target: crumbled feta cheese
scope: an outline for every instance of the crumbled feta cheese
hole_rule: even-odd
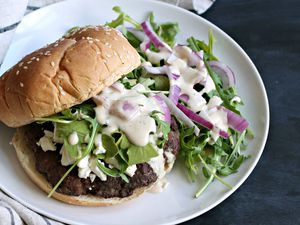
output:
[[[40,139],[37,143],[37,145],[41,147],[43,151],[55,151],[56,149],[55,143],[53,141],[53,132],[46,130],[44,130],[45,135],[41,138]]]
[[[105,164],[96,158],[94,157],[91,158],[90,158],[89,162],[89,166],[93,173],[95,173],[102,181],[106,181],[107,179],[107,175],[105,174],[98,168],[97,163],[98,162],[102,164],[103,165]]]

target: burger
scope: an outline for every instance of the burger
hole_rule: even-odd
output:
[[[140,56],[119,31],[105,26],[91,26],[76,29],[58,40],[26,56],[0,78],[0,120],[8,126],[17,128],[12,142],[20,163],[31,180],[51,197],[69,204],[91,206],[104,206],[116,204],[135,198],[146,191],[162,183],[163,177],[171,170],[179,148],[179,134],[176,122],[171,117],[159,96],[147,93],[144,85],[140,83],[132,85],[127,85],[122,78],[140,65]]]

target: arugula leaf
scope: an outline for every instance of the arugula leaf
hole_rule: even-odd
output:
[[[122,139],[120,143],[120,148],[123,149],[128,149],[130,145],[130,143],[127,137],[125,136],[127,135],[123,135]]]
[[[58,140],[63,140],[68,138],[71,133],[75,131],[77,134],[79,138],[79,142],[82,143],[84,142],[84,139],[86,135],[90,133],[89,123],[87,121],[83,120],[77,120],[79,121],[74,121],[70,123],[66,124],[60,123],[56,123],[55,126],[54,139],[59,142],[61,142]]]
[[[153,111],[151,114],[151,116],[155,121],[158,127],[158,131],[159,129],[163,134],[163,138],[164,140],[168,140],[168,134],[169,134],[171,130],[170,125],[166,122],[162,120],[158,117],[157,113],[161,113],[162,112]]]
[[[117,155],[119,151],[119,149],[116,143],[115,142],[114,138],[112,136],[104,134],[102,134],[102,142],[104,149],[106,149],[105,157],[107,158],[111,158]]]
[[[212,33],[210,31],[209,38],[209,45],[208,45],[203,41],[198,40],[193,37],[188,38],[187,41],[188,45],[193,51],[197,52],[201,50],[205,51],[204,52],[204,59],[208,60],[218,60],[213,54],[212,50],[213,46],[214,40]]]
[[[139,23],[133,19],[128,15],[123,12],[119,6],[115,6],[114,8],[113,6],[113,11],[114,11],[119,14],[118,18],[108,23],[106,23],[106,27],[107,26],[114,28],[118,27],[118,26],[122,25],[126,22],[130,23],[136,27],[137,29],[141,29],[141,27],[140,23]]]
[[[165,42],[169,45],[173,47],[176,41],[175,38],[176,36],[179,31],[179,27],[178,23],[169,22],[160,24],[157,24],[155,21],[153,12],[151,12],[149,16],[149,20],[150,24],[155,32],[156,32],[158,36],[160,36],[163,40]]]
[[[130,146],[127,151],[128,159],[128,164],[131,165],[147,162],[152,158],[158,156],[158,154],[157,152],[151,144],[150,143],[145,146],[142,147],[133,145]]]
[[[74,159],[78,159],[81,156],[80,151],[78,144],[76,145],[70,145],[67,139],[64,139],[64,147],[68,152],[70,156]]]
[[[121,173],[116,169],[115,168],[111,169],[106,167],[102,164],[97,161],[97,165],[100,170],[107,175],[113,177],[120,177],[127,183],[129,183],[129,181],[126,175],[122,173]]]
[[[129,31],[127,31],[125,35],[125,36],[131,45],[135,48],[139,48],[141,43],[141,42],[134,34]]]
[[[75,26],[73,27],[68,30],[67,31],[65,34],[69,34],[76,30],[80,28],[79,26]]]

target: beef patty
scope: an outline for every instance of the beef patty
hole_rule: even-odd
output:
[[[83,179],[78,177],[78,170],[74,169],[64,180],[56,192],[74,196],[85,195],[92,195],[107,198],[118,197],[123,198],[131,195],[135,189],[147,186],[157,180],[157,176],[150,166],[147,163],[137,164],[137,169],[133,177],[129,177],[129,183],[127,183],[119,177],[113,177],[107,176],[107,181],[102,181],[97,177],[92,183],[90,179]],[[36,169],[45,176],[49,183],[54,186],[66,172],[71,167],[61,166],[61,156],[58,151],[49,151],[45,152],[38,146],[36,144],[40,138],[44,135],[43,129],[52,130],[54,129],[48,124],[41,125],[37,124],[32,124],[25,127],[26,136],[26,140],[33,150],[36,158]],[[169,134],[169,138],[164,147],[164,151],[172,151],[173,154],[177,155],[179,148],[179,132],[175,120],[172,120],[171,131]],[[61,146],[57,146],[59,150]]]

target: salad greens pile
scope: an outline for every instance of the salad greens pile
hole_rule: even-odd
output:
[[[219,137],[216,142],[210,143],[210,130],[200,125],[201,131],[199,135],[195,135],[194,128],[187,127],[180,119],[176,118],[179,125],[180,137],[180,146],[179,157],[185,165],[189,180],[194,181],[199,178],[200,172],[206,177],[206,181],[199,189],[195,195],[197,198],[215,178],[229,188],[232,187],[221,178],[237,172],[242,163],[249,157],[242,154],[247,145],[246,138],[253,135],[249,129],[239,132],[231,128],[228,129],[229,139]],[[92,101],[88,101],[50,117],[38,119],[37,122],[41,123],[48,122],[53,122],[55,126],[54,139],[62,141],[64,147],[71,157],[77,159],[74,163],[56,185],[49,194],[50,197],[76,165],[94,149],[94,143],[97,133],[101,133],[104,126],[97,122],[94,109],[95,105]],[[126,169],[131,165],[146,162],[158,154],[154,147],[150,144],[143,147],[136,146],[130,143],[125,135],[121,130],[110,135],[102,134],[102,142],[106,152],[97,155],[97,159],[106,159],[115,158],[118,162],[118,168],[110,168],[98,162],[97,166],[104,174],[114,177],[121,177],[124,181],[128,182],[128,178],[125,173]],[[187,46],[195,52],[203,51],[204,55],[203,59],[209,75],[212,79],[216,88],[208,93],[203,95],[207,101],[214,96],[220,97],[223,102],[222,106],[241,116],[239,108],[244,103],[241,101],[232,101],[237,94],[235,86],[225,87],[219,74],[211,68],[209,61],[218,61],[217,57],[213,55],[213,47],[215,40],[211,31],[208,32],[208,44],[191,36],[187,40]],[[143,84],[146,88],[145,94],[161,92],[168,95],[170,86],[168,77],[152,74],[148,72],[143,68],[139,67],[125,76],[119,81],[128,89],[139,83]],[[112,9],[119,14],[117,18],[105,25],[114,28],[119,28],[130,43],[137,51],[140,55],[142,63],[148,61],[146,54],[140,47],[142,42],[131,29],[126,26],[130,23],[136,30],[142,30],[142,25],[123,12],[119,6]],[[166,23],[156,23],[152,12],[149,16],[149,22],[154,32],[166,43],[172,47],[176,44],[176,36],[179,31],[179,27],[177,23],[170,22]],[[159,112],[154,111],[151,115],[155,120],[159,130],[163,133],[162,137],[157,142],[157,146],[162,148],[167,140],[170,129],[170,125],[164,121],[159,116]],[[70,145],[68,142],[69,135],[76,130],[79,140],[78,145]],[[151,42],[149,48],[152,52],[157,52],[160,50]],[[159,63],[152,66],[162,66],[166,63],[162,59]],[[185,105],[185,101],[179,100],[181,104]],[[75,28],[68,32],[72,32]]]
[[[229,139],[219,138],[213,145],[208,142],[210,134],[209,130],[202,127],[200,135],[196,136],[194,133],[194,128],[188,128],[178,119],[180,134],[180,157],[183,161],[186,167],[188,176],[191,181],[195,181],[201,171],[207,179],[205,183],[194,196],[198,197],[215,178],[231,189],[231,186],[222,180],[221,176],[227,176],[238,171],[241,164],[251,156],[242,155],[241,151],[245,149],[247,144],[246,137],[253,138],[253,135],[250,129],[240,132],[233,129],[229,128]],[[199,40],[194,37],[190,37],[186,40],[188,45],[193,51],[198,52],[202,50],[204,54],[203,60],[210,76],[216,86],[216,90],[211,91],[205,96],[207,100],[216,95],[222,99],[224,107],[241,116],[239,108],[243,103],[242,101],[238,102],[232,100],[237,94],[236,88],[232,86],[227,88],[223,86],[222,79],[210,66],[208,62],[214,60],[219,60],[213,53],[213,47],[215,39],[211,30],[208,34],[208,44],[201,40]],[[128,87],[132,84],[147,80],[148,88],[153,91],[165,91],[169,90],[169,82],[167,77],[154,75],[145,71],[141,68],[138,68],[122,79],[123,84]],[[141,29],[141,25],[126,14],[118,7],[112,8],[120,16],[115,20],[105,25],[115,28],[120,27],[124,35],[140,54],[142,62],[148,61],[146,56],[140,48],[141,41],[126,26],[127,23],[132,24],[136,29]],[[179,27],[177,23],[170,22],[159,24],[155,22],[153,12],[149,16],[149,21],[153,29],[156,33],[163,41],[173,47],[176,42],[176,36],[179,31]],[[149,50],[158,51],[152,43]],[[166,62],[162,62],[154,66],[163,66]]]

